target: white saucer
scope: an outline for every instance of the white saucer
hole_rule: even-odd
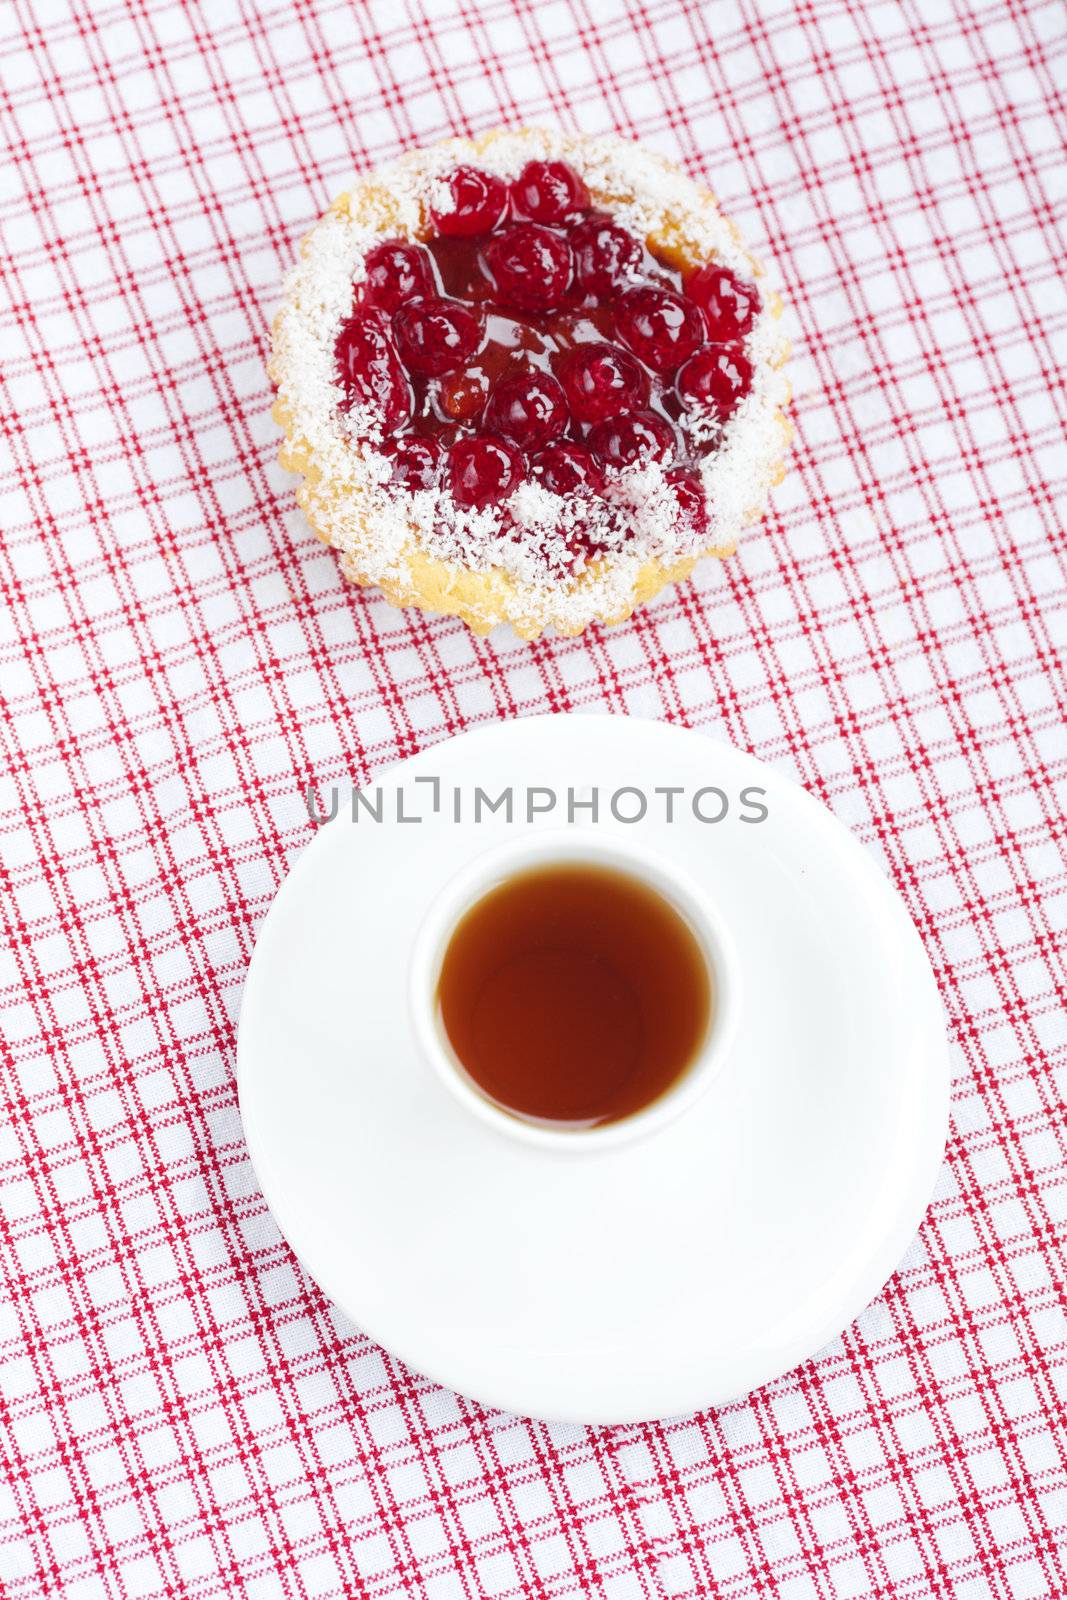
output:
[[[755,759],[697,733],[635,719],[576,715],[498,723],[437,746],[381,776],[383,821],[352,820],[347,790],[337,820],[321,828],[282,886],[260,933],[245,988],[239,1031],[238,1077],[244,1126],[256,1171],[280,1228],[311,1275],[353,1320],[415,1369],[488,1405],[543,1418],[614,1424],[676,1414],[732,1399],[802,1362],[843,1329],[884,1284],[915,1233],[934,1185],[946,1137],[949,1077],[943,1017],[929,962],[900,900],[863,849],[818,801]],[[745,989],[735,1047],[722,1073],[693,1108],[646,1138],[579,1155],[525,1144],[470,1114],[419,1055],[407,998],[413,936],[438,892],[475,855],[525,831],[525,817],[470,819],[476,786],[495,797],[510,784],[520,813],[530,790],[556,789],[559,804],[533,826],[558,828],[566,819],[566,790],[598,791],[602,820],[574,822],[642,842],[693,876],[733,933]],[[697,820],[691,797],[714,785],[731,805],[721,823]],[[739,794],[763,788],[766,821],[741,821]],[[609,816],[612,795],[625,816],[638,810],[635,786],[650,797],[645,820],[627,826]],[[396,821],[397,787],[406,807],[421,823]],[[665,822],[666,786],[684,789]],[[696,804],[711,817],[722,803],[707,793]],[[465,820],[452,820],[457,790]]]

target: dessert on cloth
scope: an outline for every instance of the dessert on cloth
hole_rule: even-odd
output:
[[[337,200],[303,241],[273,332],[274,416],[284,431],[282,465],[304,476],[297,498],[318,535],[337,550],[350,580],[379,587],[393,604],[458,616],[479,634],[504,621],[530,640],[547,627],[574,636],[594,620],[617,623],[708,555],[727,557],[782,475],[789,430],[780,301],[713,196],[656,153],[617,139],[524,128],[441,142],[369,174]]]

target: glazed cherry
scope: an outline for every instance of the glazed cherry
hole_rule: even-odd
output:
[[[531,371],[498,382],[492,392],[484,411],[482,424],[487,431],[504,436],[525,450],[538,450],[549,444],[562,433],[568,422],[568,410],[564,391],[559,382],[549,374]]]
[[[407,435],[394,440],[389,453],[392,464],[392,482],[408,490],[422,490],[432,488],[437,480],[442,454],[442,447],[437,439]]]
[[[394,329],[401,358],[409,371],[424,375],[439,376],[454,370],[469,361],[481,344],[481,327],[478,317],[459,302],[436,297],[406,302],[399,310],[394,320]]]
[[[646,285],[628,290],[621,296],[616,316],[616,326],[621,339],[637,357],[655,371],[664,374],[676,370],[705,338],[702,314],[694,303],[669,290]]]
[[[655,463],[667,463],[673,459],[677,444],[675,432],[666,420],[649,411],[641,411],[600,423],[591,431],[588,441],[590,447],[607,466],[617,469],[646,467]]]
[[[537,456],[532,463],[532,476],[548,490],[561,496],[579,493],[598,493],[604,486],[603,473],[592,451],[585,444],[562,441],[551,445]]]
[[[459,166],[442,180],[450,192],[451,205],[440,209],[432,209],[431,214],[437,233],[447,236],[471,236],[496,229],[503,220],[508,207],[508,187],[502,179],[468,166]]]
[[[512,207],[516,214],[539,223],[558,224],[579,213],[589,205],[589,197],[584,183],[569,165],[561,161],[535,161],[528,162],[511,186]]]
[[[458,439],[449,452],[447,467],[448,486],[457,506],[484,509],[507,498],[523,479],[525,464],[522,454],[514,445],[504,440],[479,437]]]
[[[726,342],[743,339],[751,329],[759,304],[759,295],[754,284],[743,281],[727,269],[710,262],[693,274],[686,283],[686,294],[703,310],[711,339]]]
[[[682,367],[676,379],[677,392],[687,409],[709,412],[724,421],[732,414],[751,386],[752,370],[750,363],[740,350],[733,346],[710,344],[701,347]]]
[[[433,295],[435,287],[431,261],[427,252],[419,245],[398,240],[386,240],[369,251],[365,261],[366,277],[366,298],[369,303],[391,312],[408,299]]]
[[[489,376],[478,367],[449,374],[441,379],[436,392],[436,408],[443,417],[462,424],[473,424],[481,414],[484,409],[489,390]]]
[[[572,524],[566,536],[568,545],[574,559],[574,566],[578,565],[581,558],[592,558],[602,554],[608,546],[608,535],[611,525],[610,521],[604,514],[605,508],[601,505],[598,509],[598,514],[593,516],[579,516]]]
[[[573,277],[573,259],[569,245],[563,236],[542,225],[530,222],[518,224],[491,239],[483,255],[492,284],[502,299],[521,309],[534,312],[545,312],[557,308],[566,297]]]
[[[644,253],[640,242],[624,228],[606,218],[591,217],[571,230],[570,243],[574,254],[576,280],[580,288],[588,294],[606,295],[634,282],[642,274]]]
[[[702,536],[707,533],[709,524],[708,506],[701,479],[698,473],[689,469],[677,468],[666,473],[666,480],[674,490],[678,505],[680,519],[694,534]]]
[[[343,326],[335,344],[335,358],[348,404],[373,406],[381,414],[385,427],[390,430],[398,428],[411,417],[413,402],[412,391],[390,335],[389,321],[384,312],[374,308],[357,310]]]
[[[635,358],[616,346],[606,343],[591,343],[578,346],[565,360],[560,369],[560,378],[573,416],[580,421],[595,423],[639,409],[646,405],[649,397],[649,378]]]

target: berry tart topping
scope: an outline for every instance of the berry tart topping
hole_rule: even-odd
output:
[[[447,470],[449,488],[457,504],[480,510],[497,503],[508,497],[523,479],[524,459],[515,445],[503,440],[474,437],[456,440],[449,453]]]
[[[589,207],[589,197],[584,182],[569,165],[561,161],[530,161],[511,185],[511,199],[515,214],[544,224],[561,224],[580,216]]]
[[[533,459],[532,472],[549,492],[562,496],[577,494],[596,494],[604,488],[604,475],[601,465],[589,446],[580,443],[562,442],[550,446]]]
[[[702,314],[695,305],[669,290],[651,286],[628,289],[619,298],[616,315],[616,323],[623,342],[652,370],[662,375],[673,373],[700,345],[706,336]]]
[[[433,438],[408,435],[390,440],[386,450],[392,465],[391,482],[409,490],[431,489],[438,480],[443,451],[440,442]]]
[[[578,285],[586,295],[609,296],[640,279],[645,256],[644,248],[637,239],[624,228],[602,215],[583,221],[572,230],[570,242],[575,259],[575,272]]]
[[[548,312],[562,305],[571,287],[574,270],[573,256],[565,235],[539,223],[530,222],[517,224],[490,239],[485,248],[484,260],[492,286],[503,304],[538,313]]]
[[[383,177],[364,221],[355,198],[325,218],[312,235],[275,333],[281,406],[318,463],[328,448],[365,464],[358,521],[346,522],[316,484],[345,478],[341,457],[303,492],[309,514],[351,557],[357,576],[398,588],[411,537],[436,561],[509,576],[517,620],[538,604],[562,626],[623,610],[638,574],[650,560],[672,569],[709,547],[728,549],[765,491],[783,449],[784,353],[737,236],[704,192],[655,158],[617,142],[501,133],[466,160],[417,151]],[[310,416],[284,361],[299,332],[314,349],[325,306],[338,306],[326,379],[334,385],[335,435],[322,408]]]
[[[471,236],[490,232],[500,226],[507,213],[509,200],[508,187],[501,179],[469,166],[458,166],[445,179],[447,198],[442,206],[431,208],[431,215],[437,232],[444,236]]]
[[[517,376],[500,379],[494,387],[482,419],[484,428],[489,432],[506,437],[524,449],[540,449],[553,441],[564,431],[569,419],[566,397],[560,384],[551,374],[535,371],[520,372]]]
[[[457,302],[436,297],[406,301],[394,317],[393,329],[400,356],[410,374],[439,376],[451,372],[464,365],[477,350],[481,342],[481,329],[478,317]]]
[[[434,400],[434,406],[442,422],[473,425],[482,414],[489,394],[490,380],[484,368],[474,368],[470,370],[461,370],[443,378],[438,386]]]
[[[682,521],[689,525],[698,537],[706,537],[709,525],[709,515],[707,501],[699,474],[692,470],[675,468],[666,474],[666,480],[675,492]]]
[[[635,359],[619,348],[606,343],[595,342],[580,345],[561,362],[560,374],[572,417],[581,422],[596,423],[642,408],[648,402],[650,385],[649,376]]]
[[[337,368],[347,405],[366,405],[380,414],[385,430],[393,430],[409,420],[412,410],[412,392],[393,341],[389,322],[385,313],[376,309],[356,311],[343,327],[334,346]]]
[[[686,282],[686,294],[702,309],[710,338],[719,342],[741,340],[750,332],[758,310],[758,295],[754,285],[741,280],[726,268],[710,263],[694,273]]]
[[[586,184],[562,161],[530,161],[509,185],[472,167],[459,167],[444,179],[453,209],[431,213],[438,234],[425,244],[386,239],[367,254],[364,297],[374,306],[373,336],[384,346],[361,391],[354,380],[344,332],[337,357],[349,390],[371,400],[380,392],[387,427],[401,426],[413,411],[414,436],[452,443],[467,436],[508,441],[542,464],[542,471],[511,463],[487,489],[502,460],[499,453],[462,455],[461,486],[475,473],[478,488],[461,487],[457,503],[482,508],[510,494],[515,471],[561,498],[576,491],[564,486],[581,459],[583,491],[623,472],[695,459],[704,452],[709,431],[722,426],[750,389],[752,370],[738,343],[708,342],[708,324],[751,323],[756,292],[713,263],[690,275],[687,283],[616,220],[591,210]],[[368,311],[359,307],[347,326],[352,348],[367,342]],[[394,466],[393,481],[427,488],[414,468],[404,480]],[[544,455],[555,442],[578,454]]]
[[[731,415],[750,388],[752,375],[751,365],[738,347],[707,344],[697,350],[682,367],[676,379],[677,393],[688,410],[712,415],[724,422]]]
[[[627,468],[644,468],[653,463],[668,464],[677,457],[677,437],[674,429],[668,421],[650,411],[637,411],[618,418],[601,422],[589,433],[589,444],[594,453],[605,465],[618,471]]]
[[[370,304],[392,313],[403,303],[413,298],[430,296],[434,293],[435,285],[431,258],[420,245],[397,240],[387,240],[372,249],[366,257],[365,299]]]

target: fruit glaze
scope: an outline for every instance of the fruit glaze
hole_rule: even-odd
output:
[[[531,638],[547,625],[574,634],[593,620],[619,621],[664,584],[687,574],[700,554],[729,554],[741,525],[759,514],[787,443],[785,345],[776,329],[781,304],[758,285],[759,270],[710,196],[660,159],[632,145],[528,131],[417,151],[340,200],[306,240],[275,327],[276,416],[287,433],[283,463],[305,474],[300,500],[317,531],[340,550],[349,577],[379,585],[393,602],[457,614],[479,633],[506,619]]]

